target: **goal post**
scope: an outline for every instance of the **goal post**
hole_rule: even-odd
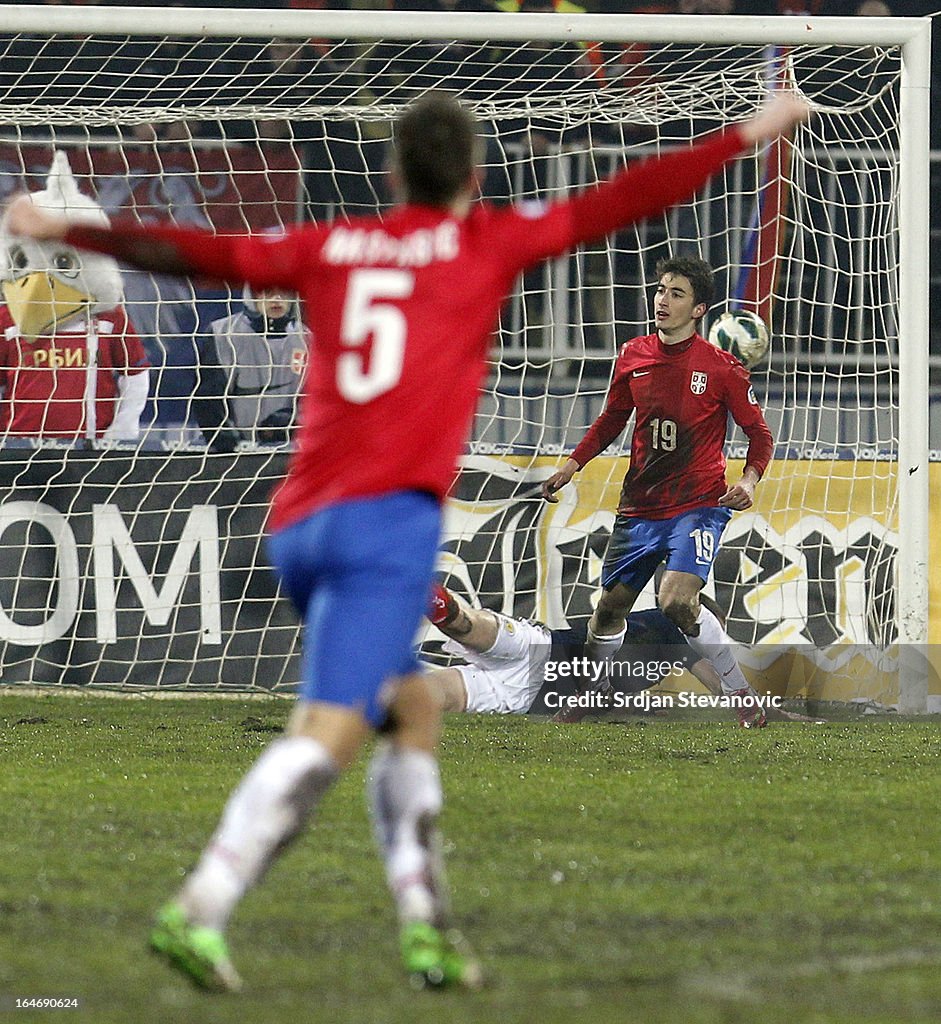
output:
[[[930,178],[929,173],[930,116],[930,24],[921,23],[903,44],[899,138],[899,208],[900,242],[899,279],[899,387],[901,396],[898,457],[899,471],[899,506],[905,513],[905,529],[901,531],[898,559],[899,640],[906,657],[900,668],[899,709],[904,712],[921,713],[928,708],[928,678],[925,657],[929,642],[929,591],[930,495],[927,459],[929,444],[928,417],[928,339],[930,330],[928,300]]]
[[[928,273],[929,19],[288,11],[19,6],[0,7],[0,186],[38,190],[56,149],[69,155],[79,188],[112,214],[204,224],[217,230],[269,230],[306,219],[382,210],[390,200],[382,172],[390,125],[409,98],[434,84],[453,89],[476,111],[487,146],[488,189],[498,200],[549,200],[590,184],[626,158],[687,144],[690,136],[750,115],[773,88],[798,89],[814,106],[815,120],[778,148],[747,154],[677,210],[525,276],[505,311],[467,460],[448,512],[442,567],[472,600],[562,626],[588,611],[624,465],[612,452],[598,458],[555,510],[535,499],[535,488],[599,413],[618,344],[646,331],[651,263],[669,252],[700,253],[717,268],[721,294],[715,308],[753,307],[770,322],[771,355],[753,374],[778,443],[778,460],[762,486],[757,510],[734,519],[714,588],[730,609],[730,631],[756,674],[792,696],[866,700],[916,713],[932,706],[929,658]],[[192,391],[210,379],[200,361],[208,324],[238,314],[241,298],[123,271],[127,305],[149,347],[152,396],[141,422],[141,444],[99,445],[74,453],[62,439],[5,434],[0,456],[0,541],[8,551],[0,578],[0,676],[6,681],[144,685],[258,687],[289,685],[297,632],[270,588],[263,546],[263,493],[282,468],[286,448],[261,431],[244,435],[235,454],[206,448]],[[786,652],[787,672],[764,672],[771,648]],[[43,579],[78,563],[79,586]],[[728,446],[733,469],[743,450],[738,436]],[[253,561],[249,577],[226,554]],[[108,596],[105,627],[94,595]],[[105,534],[115,557],[100,557]]]

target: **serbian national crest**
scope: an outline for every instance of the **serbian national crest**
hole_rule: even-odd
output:
[[[702,372],[692,372],[690,382],[690,389],[694,395],[700,395],[704,394],[707,385],[708,375]]]

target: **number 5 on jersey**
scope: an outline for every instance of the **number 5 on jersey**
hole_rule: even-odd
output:
[[[415,278],[412,271],[392,269],[358,269],[350,273],[341,324],[340,340],[344,350],[337,359],[337,387],[342,397],[355,404],[363,404],[392,389],[398,382],[402,373],[408,324],[402,310],[388,300],[409,298],[414,288]],[[363,346],[372,337],[371,353],[367,366]]]

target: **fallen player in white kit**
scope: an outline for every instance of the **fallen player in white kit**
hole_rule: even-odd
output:
[[[445,711],[507,714],[548,713],[557,721],[577,721],[593,711],[612,706],[611,694],[636,694],[660,682],[663,677],[688,671],[713,694],[729,696],[743,728],[763,728],[769,720],[816,721],[770,705],[749,685],[727,646],[715,652],[715,661],[696,652],[679,629],[657,608],[630,614],[628,640],[614,657],[613,687],[600,670],[584,656],[585,625],[566,630],[551,630],[541,623],[510,617],[485,609],[475,609],[439,584],[435,585],[429,620],[449,638],[443,649],[469,663],[428,670],[426,677]],[[567,708],[565,700],[566,690],[572,695],[595,691],[599,699]],[[723,628],[710,607],[707,612],[719,630]],[[632,706],[623,701],[613,706]]]

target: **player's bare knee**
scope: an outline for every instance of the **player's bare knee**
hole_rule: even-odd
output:
[[[609,636],[619,633],[624,627],[629,612],[633,602],[615,590],[603,592],[593,615],[590,626],[593,633],[597,636]]]
[[[344,770],[355,758],[371,731],[371,727],[358,709],[319,701],[301,701],[296,705],[288,722],[286,732],[288,736],[305,736],[320,742],[334,760],[339,770]]]
[[[696,623],[699,609],[698,597],[678,594],[671,594],[661,599],[661,610],[683,633],[690,633]]]
[[[437,623],[438,629],[450,638],[462,641],[473,631],[474,625],[473,614],[474,610],[462,602],[458,602],[458,609],[454,617],[447,621]]]
[[[490,649],[495,642],[499,631],[499,619],[488,609],[476,609],[467,604],[458,594],[449,595],[458,609],[454,617],[449,620],[437,623],[438,629],[448,637],[457,641],[471,650],[483,653]]]
[[[617,610],[603,610],[597,609],[591,620],[590,625],[591,632],[596,636],[612,636],[620,632],[624,627],[626,620],[626,614]]]
[[[467,691],[461,672],[454,667],[434,670],[425,675],[426,684],[438,703],[441,713],[461,712],[465,711],[467,706]]]

